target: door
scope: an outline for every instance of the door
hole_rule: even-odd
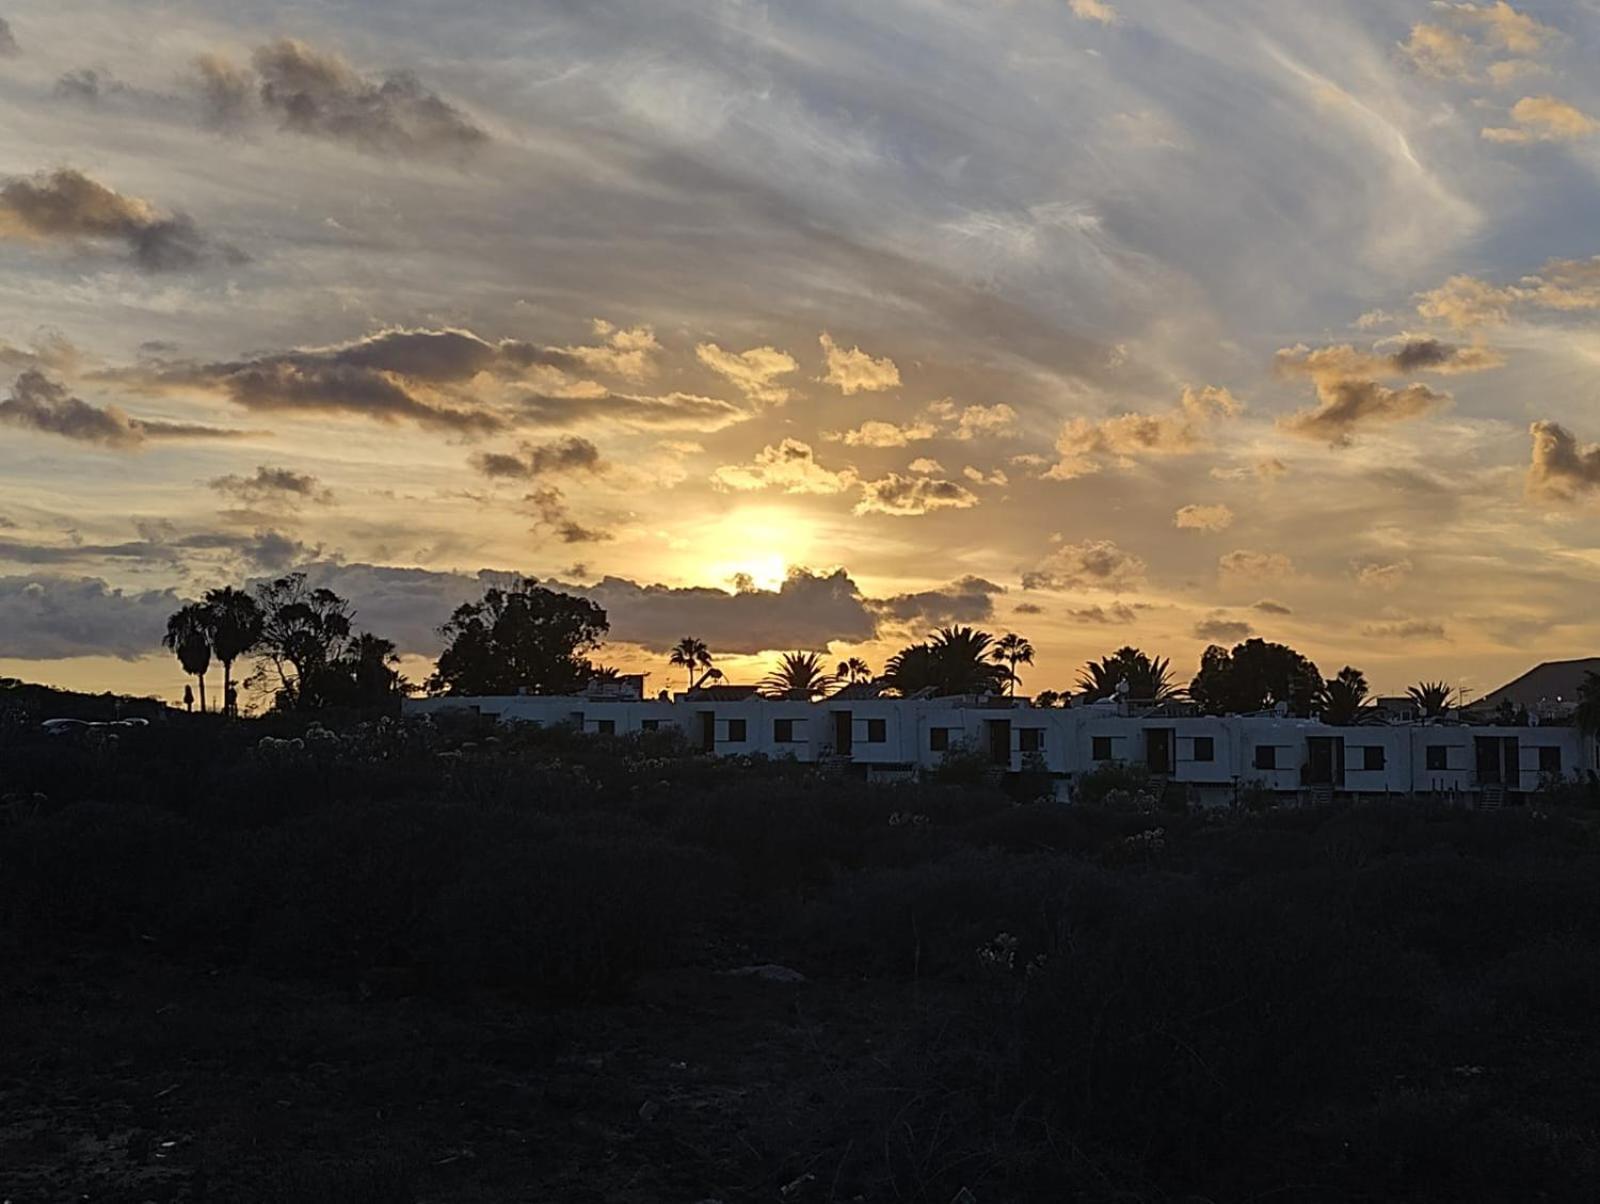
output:
[[[1306,784],[1311,786],[1324,785],[1339,788],[1343,788],[1345,771],[1344,741],[1343,737],[1312,737],[1308,739]]]
[[[1011,725],[1009,720],[989,720],[987,724],[989,737],[989,750],[992,763],[1010,768],[1011,760]]]
[[[1500,741],[1493,737],[1475,737],[1475,765],[1478,784],[1500,784],[1502,781],[1500,759]]]
[[[832,715],[834,723],[834,748],[838,755],[848,756],[853,754],[853,713],[846,711],[834,711]]]
[[[1152,774],[1169,775],[1175,771],[1174,749],[1175,745],[1175,729],[1153,728],[1146,730],[1147,767]]]
[[[1503,781],[1512,791],[1521,789],[1520,772],[1519,739],[1515,737],[1502,738],[1502,765]]]
[[[713,752],[715,748],[715,713],[711,711],[699,711],[698,715],[700,730],[700,747],[703,752]]]

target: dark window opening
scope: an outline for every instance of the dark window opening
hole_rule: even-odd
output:
[[[656,719],[645,719],[641,721],[641,732],[655,732],[659,731],[660,725],[660,720]]]
[[[614,720],[607,719],[597,721],[597,734],[609,736],[615,734],[616,725]]]
[[[1112,738],[1107,736],[1094,736],[1092,740],[1092,758],[1096,761],[1109,761],[1113,759]]]
[[[1426,768],[1430,771],[1446,771],[1448,767],[1448,756],[1449,746],[1439,745],[1431,745],[1426,747]]]
[[[1254,767],[1259,770],[1277,770],[1277,754],[1278,750],[1276,746],[1256,746],[1254,750]]]
[[[947,751],[950,746],[950,728],[930,728],[929,733],[929,751]]]
[[[866,731],[864,742],[869,743],[885,743],[887,739],[886,726],[886,720],[881,718],[868,718],[866,722]]]
[[[1367,746],[1362,749],[1362,770],[1367,771],[1382,771],[1385,767],[1385,749],[1381,746]]]
[[[1024,753],[1035,753],[1043,751],[1045,733],[1043,729],[1020,729],[1020,751]]]
[[[747,738],[746,719],[729,719],[728,724],[726,743],[744,743]]]
[[[1195,737],[1194,742],[1194,750],[1193,759],[1197,762],[1214,762],[1215,756],[1214,737]]]
[[[774,719],[774,733],[773,738],[775,743],[792,743],[796,742],[794,730],[795,720],[791,718]]]
[[[1543,746],[1538,749],[1539,769],[1540,773],[1551,773],[1558,774],[1562,772],[1562,765],[1561,748],[1557,746]]]

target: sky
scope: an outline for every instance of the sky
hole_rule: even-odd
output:
[[[211,587],[300,571],[352,599],[359,625],[395,640],[420,679],[453,607],[519,575],[598,600],[613,625],[601,661],[678,685],[664,652],[684,634],[706,639],[732,680],[752,680],[785,649],[882,660],[947,622],[1025,634],[1037,650],[1023,689],[1070,688],[1083,661],[1133,642],[1191,676],[1204,646],[1255,636],[1294,644],[1330,675],[1351,663],[1382,693],[1438,677],[1480,695],[1538,661],[1600,652],[1600,72],[1600,1],[1430,3],[1425,0],[792,0],[591,0],[250,4],[227,0],[0,0],[0,673],[81,688],[181,695],[182,669],[157,645],[168,612]]]

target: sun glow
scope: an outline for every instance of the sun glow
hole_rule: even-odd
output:
[[[814,542],[812,524],[804,518],[780,507],[752,507],[721,517],[705,536],[705,544],[714,550],[714,557],[706,566],[706,573],[716,585],[727,586],[733,584],[765,590],[775,590],[782,585],[791,566],[805,564]]]

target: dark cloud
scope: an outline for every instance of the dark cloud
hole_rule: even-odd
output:
[[[1035,616],[1044,613],[1043,607],[1033,603],[1024,602],[1016,605],[1013,609],[1013,613],[1017,615]]]
[[[277,502],[310,502],[326,504],[333,500],[332,493],[313,475],[282,467],[263,466],[257,467],[252,475],[229,474],[210,479],[207,484],[212,489],[250,503]]]
[[[571,544],[605,542],[614,538],[611,533],[597,528],[587,527],[572,519],[561,490],[552,485],[534,490],[523,499],[532,506],[538,517],[538,525],[551,531],[564,543]]]
[[[136,448],[152,440],[235,438],[247,432],[197,425],[138,419],[113,406],[98,407],[70,394],[65,386],[32,369],[23,372],[13,384],[10,395],[0,403],[0,421],[75,440],[124,449]]]
[[[166,522],[146,522],[136,524],[140,538],[116,543],[41,543],[15,539],[0,539],[0,560],[21,564],[38,565],[78,564],[98,560],[144,563],[180,567],[194,554],[219,553],[241,559],[247,567],[273,569],[315,557],[320,550],[275,530],[258,530],[248,535],[210,531],[181,534]]]
[[[1254,604],[1252,608],[1262,613],[1280,616],[1287,616],[1293,613],[1291,608],[1274,600],[1264,599]]]
[[[1279,428],[1295,436],[1327,442],[1332,447],[1348,447],[1359,432],[1366,428],[1397,423],[1423,416],[1449,405],[1450,396],[1422,384],[1414,384],[1398,389],[1387,387],[1371,379],[1318,380],[1319,405],[1278,419]]]
[[[872,602],[872,608],[881,620],[904,626],[938,627],[958,623],[973,623],[987,621],[994,616],[994,597],[1005,593],[1004,587],[976,576],[966,576],[943,588],[899,595]]]
[[[257,110],[277,120],[283,129],[308,136],[339,142],[369,153],[404,155],[463,155],[486,143],[489,135],[467,115],[421,82],[411,71],[392,71],[379,78],[363,76],[338,53],[316,49],[304,42],[286,38],[258,47],[252,55],[253,72],[213,53],[196,58],[194,86],[211,124],[226,128],[245,121]]]
[[[1023,573],[1021,580],[1024,590],[1040,589],[1065,590],[1082,588],[1121,589],[1143,578],[1146,567],[1144,560],[1107,540],[1086,540],[1075,544],[1063,544],[1050,554],[1038,568]]]
[[[104,87],[114,89],[120,86],[116,81],[91,68],[86,68],[64,73],[58,78],[54,88],[55,95],[59,98],[92,104],[99,101]]]
[[[879,513],[897,516],[917,516],[941,509],[965,509],[978,505],[979,499],[973,492],[957,482],[926,476],[910,476],[892,472],[881,479],[861,482],[863,494],[855,509],[856,514]]]
[[[1426,640],[1443,640],[1447,638],[1445,628],[1439,622],[1420,620],[1402,620],[1398,621],[1366,625],[1362,629],[1363,634],[1368,637],[1377,639],[1403,641]]]
[[[166,619],[182,602],[172,589],[131,592],[113,588],[101,579],[43,576],[0,576],[0,657],[30,660],[49,660],[82,656],[110,656],[133,661],[158,649]]]
[[[16,40],[9,24],[5,18],[0,17],[0,58],[15,57],[21,53],[21,49]]]
[[[520,398],[519,407],[523,419],[534,425],[555,428],[563,428],[598,420],[614,421],[626,425],[662,429],[680,429],[710,433],[744,421],[751,416],[750,412],[724,400],[683,393],[648,396],[608,393],[598,396],[557,396],[529,393]]]
[[[523,444],[518,453],[481,453],[473,456],[471,463],[484,475],[496,478],[527,479],[549,474],[601,471],[605,468],[598,449],[593,442],[578,436],[569,436],[546,444]]]
[[[0,237],[72,240],[122,240],[130,249],[134,263],[144,271],[157,272],[189,270],[199,266],[217,250],[225,259],[243,258],[233,248],[213,248],[187,215],[159,216],[148,201],[120,194],[75,169],[63,168],[29,177],[11,177],[0,188]]]
[[[1066,614],[1075,621],[1099,625],[1127,625],[1137,620],[1137,607],[1120,601],[1104,605],[1097,604],[1089,607],[1069,610]]]
[[[1600,444],[1581,444],[1575,435],[1562,425],[1548,421],[1539,421],[1532,424],[1530,432],[1532,438],[1531,459],[1526,478],[1526,487],[1530,496],[1549,501],[1571,502],[1600,492]]]
[[[1253,629],[1249,623],[1235,620],[1231,620],[1218,616],[1214,616],[1195,624],[1194,633],[1196,637],[1212,643],[1229,644],[1240,642],[1253,634]]]

